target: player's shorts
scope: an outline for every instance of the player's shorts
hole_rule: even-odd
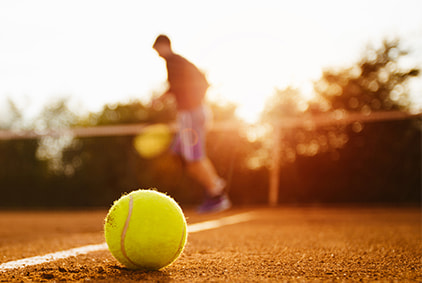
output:
[[[193,110],[188,110],[178,111],[177,115],[178,131],[172,144],[171,149],[174,153],[180,155],[185,161],[190,162],[198,161],[206,157],[206,150],[205,146],[206,130],[208,122],[211,118],[210,112],[208,108],[204,106],[201,106]]]

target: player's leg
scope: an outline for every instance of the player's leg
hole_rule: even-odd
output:
[[[220,178],[211,162],[206,155],[205,144],[205,132],[206,116],[205,112],[202,108],[195,109],[191,111],[181,111],[178,115],[179,128],[178,139],[176,144],[177,146],[174,151],[179,153],[183,157],[186,162],[186,167],[189,174],[201,184],[202,184],[209,195],[212,196],[218,194],[218,189],[216,188],[216,184]]]
[[[205,156],[199,160],[193,160],[188,156],[187,158],[181,149],[181,139],[178,137],[176,137],[171,150],[175,156],[176,156],[181,160],[183,165],[186,169],[190,177],[194,179],[201,184],[204,188],[206,192],[207,196],[215,196],[221,194],[224,190],[225,186],[225,182],[217,173],[215,168],[209,158]],[[197,154],[198,157],[203,156],[203,154]]]
[[[223,211],[228,209],[231,207],[231,203],[227,194],[225,190],[226,182],[216,174],[211,162],[207,157],[201,160],[194,162],[190,162],[186,165],[191,176],[197,179],[204,187],[206,191],[205,201],[199,206],[197,211],[200,213],[205,213]]]
[[[225,187],[225,182],[218,176],[214,167],[209,159],[206,157],[198,161],[187,162],[186,166],[190,176],[196,179],[199,183],[203,185],[206,191],[208,196],[212,197],[220,195],[223,191]]]
[[[204,212],[219,211],[228,209],[231,205],[231,204],[225,191],[226,182],[221,178],[220,178],[214,166],[206,154],[205,146],[206,128],[206,110],[202,108],[184,113],[182,113],[180,121],[182,126],[180,134],[181,148],[182,155],[185,159],[187,169],[190,175],[203,185],[206,192],[206,199],[199,209],[200,212]]]

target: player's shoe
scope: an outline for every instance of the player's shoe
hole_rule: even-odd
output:
[[[219,212],[227,210],[232,206],[231,202],[228,197],[226,193],[222,193],[221,195],[213,197],[208,198],[198,207],[197,212],[200,213],[206,213]]]

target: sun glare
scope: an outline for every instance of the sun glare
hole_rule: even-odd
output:
[[[248,34],[236,34],[229,38],[228,37],[221,39],[207,55],[207,65],[210,69],[209,78],[213,86],[210,95],[211,100],[234,102],[238,107],[236,114],[248,123],[252,123],[257,122],[268,98],[273,95],[274,89],[284,82],[286,78],[286,68],[283,68],[284,55],[280,53],[282,41],[276,39],[266,35],[254,33]]]

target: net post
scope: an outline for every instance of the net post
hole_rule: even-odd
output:
[[[269,181],[269,197],[268,195],[269,206],[275,207],[278,203],[279,189],[279,183],[280,183],[279,179],[280,161],[280,148],[281,128],[278,123],[273,123],[274,134],[273,137],[272,159],[272,163],[270,168]]]

